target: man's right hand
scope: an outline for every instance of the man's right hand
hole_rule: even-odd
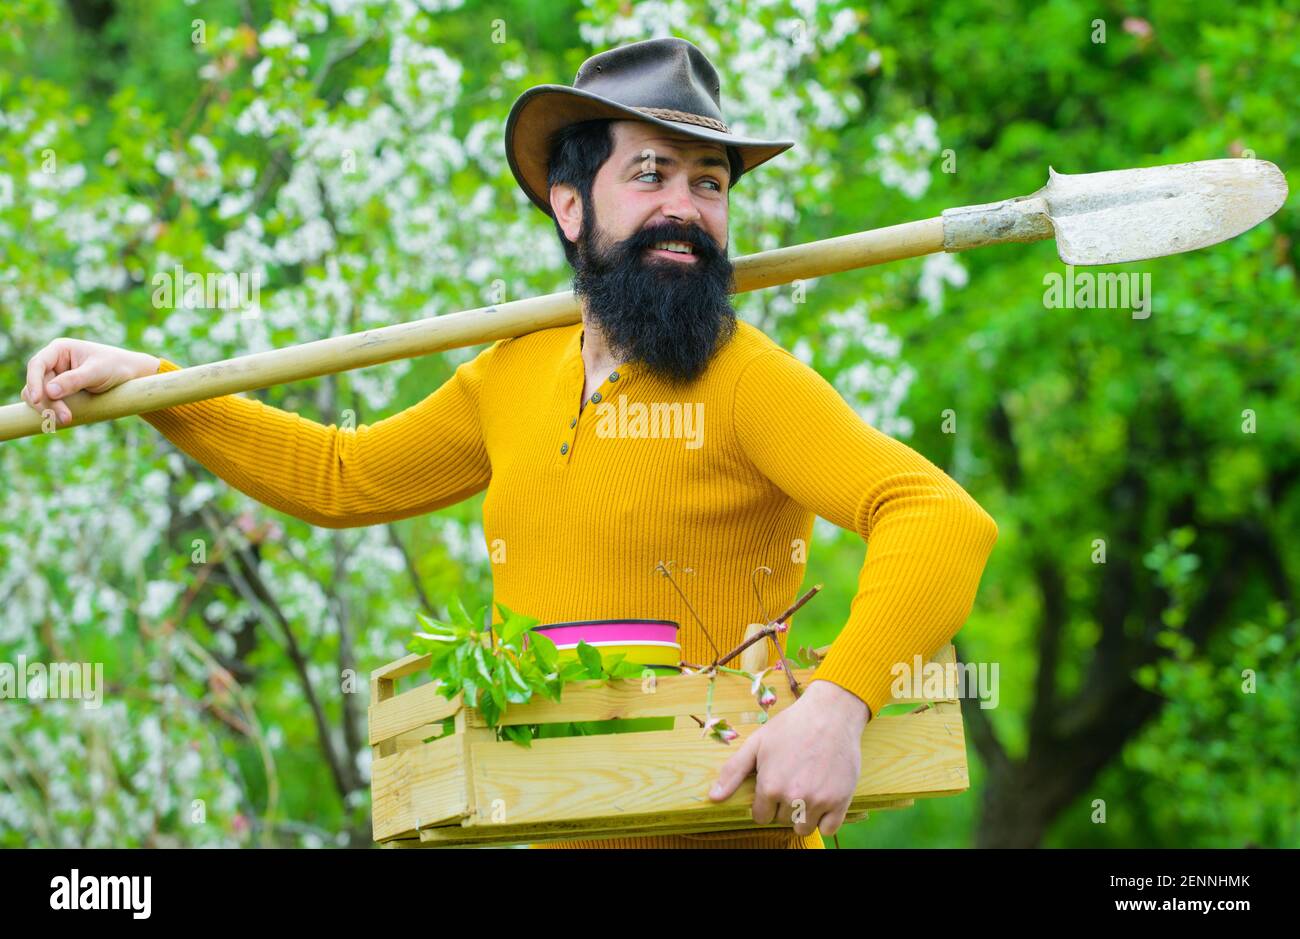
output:
[[[22,399],[41,414],[51,408],[59,424],[66,425],[72,421],[72,413],[64,399],[79,390],[95,393],[102,393],[128,380],[156,373],[160,363],[157,357],[89,341],[61,338],[51,342],[28,361],[27,381],[21,392]]]

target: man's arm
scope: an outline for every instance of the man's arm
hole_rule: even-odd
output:
[[[271,507],[324,527],[350,527],[382,523],[432,511],[460,501],[485,488],[492,474],[480,427],[477,398],[482,374],[493,348],[457,368],[456,373],[420,403],[372,425],[361,424],[354,430],[324,425],[248,398],[226,396],[141,415],[183,451],[240,490]],[[177,368],[163,359],[160,372]]]
[[[823,377],[782,348],[760,354],[744,368],[737,383],[733,420],[739,443],[757,468],[792,499],[840,527],[857,532],[869,545],[847,623],[814,674],[856,696],[876,715],[891,700],[892,668],[898,662],[911,667],[917,653],[925,662],[952,639],[970,612],[984,566],[998,532],[993,519],[953,480],[917,452],[867,425]]]
[[[348,527],[375,524],[429,512],[466,499],[486,486],[492,475],[478,414],[478,396],[483,377],[500,341],[457,368],[455,374],[421,402],[375,424],[346,429],[321,424],[246,397],[232,394],[141,415],[178,447],[228,483],[266,505],[324,527]],[[53,402],[81,387],[95,391],[107,390],[102,381],[95,387],[80,384],[80,377],[106,369],[115,375],[110,387],[134,375],[116,376],[121,369],[107,366],[138,354],[82,342],[79,362],[45,369],[44,382],[65,385],[46,399]],[[34,382],[40,398],[43,365],[33,365]],[[158,372],[177,370],[176,364],[156,359]]]

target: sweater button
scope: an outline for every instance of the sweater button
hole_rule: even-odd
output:
[[[569,426],[572,428],[576,425],[576,417],[572,418]]]
[[[615,371],[610,374],[609,379],[610,382],[615,382],[619,379],[619,374]]]
[[[561,445],[560,450],[561,454],[567,454],[568,450],[568,443],[566,442]]]
[[[593,403],[597,403],[603,398],[599,392],[595,392],[592,396],[591,400]]]

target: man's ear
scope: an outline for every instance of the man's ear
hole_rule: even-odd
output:
[[[557,183],[550,188],[549,198],[553,214],[561,229],[570,242],[577,243],[582,231],[582,201],[575,187],[564,183]]]

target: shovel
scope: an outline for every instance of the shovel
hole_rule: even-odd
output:
[[[1049,183],[1032,194],[993,203],[949,209],[937,217],[749,255],[734,260],[734,292],[739,293],[942,251],[958,252],[993,244],[1055,239],[1061,261],[1070,266],[1126,263],[1190,251],[1234,238],[1276,213],[1288,193],[1284,176],[1272,162],[1253,159],[1220,159],[1162,166],[1070,175],[1049,170]],[[77,393],[66,398],[76,426],[466,346],[581,322],[581,305],[571,290],[321,340],[134,379],[102,394]],[[0,408],[0,441],[60,430],[51,412],[43,416],[22,402]]]

